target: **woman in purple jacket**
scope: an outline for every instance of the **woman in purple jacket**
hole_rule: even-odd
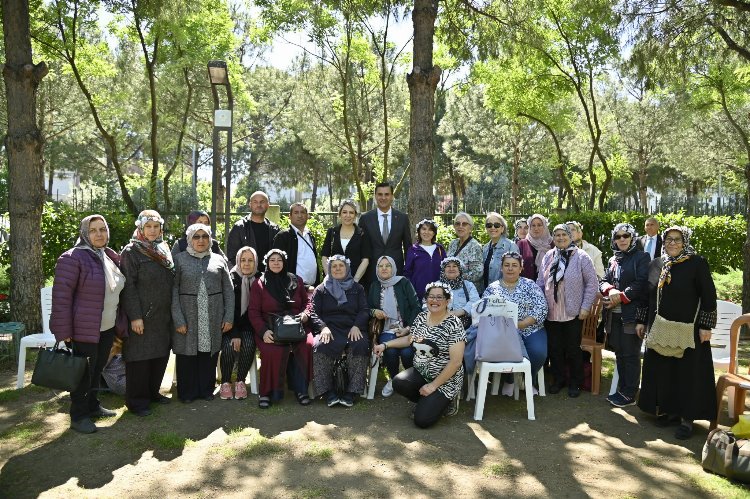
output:
[[[115,416],[117,412],[103,408],[97,397],[102,371],[107,362],[115,335],[124,336],[126,324],[123,315],[119,314],[119,297],[126,280],[119,268],[120,256],[108,247],[109,231],[106,221],[102,215],[90,215],[82,220],[78,239],[75,246],[61,255],[56,264],[52,295],[52,305],[50,328],[58,341],[64,341],[72,348],[74,355],[88,358],[88,367],[77,388],[70,393],[71,399],[70,415],[72,429],[81,433],[93,433],[98,429],[93,422],[94,418]]]
[[[436,242],[437,230],[437,225],[435,221],[430,219],[424,219],[416,225],[417,242],[411,246],[407,252],[404,270],[404,276],[409,279],[417,293],[418,298],[422,301],[425,291],[425,284],[439,280],[442,260],[447,256],[445,248],[441,244]]]
[[[582,323],[588,316],[598,290],[598,280],[593,263],[589,256],[573,243],[570,228],[565,224],[559,224],[554,227],[553,234],[554,248],[546,253],[540,266],[537,283],[543,290],[549,309],[545,326],[547,333],[549,359],[556,380],[549,390],[552,394],[558,393],[565,384],[565,369],[569,366],[570,380],[568,387],[568,395],[572,398],[578,397],[583,379],[583,360],[580,348],[582,329]]]

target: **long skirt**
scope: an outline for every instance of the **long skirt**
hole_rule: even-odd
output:
[[[264,342],[261,335],[256,334],[256,344],[261,357],[259,396],[270,397],[273,401],[282,399],[285,391],[284,383],[286,378],[288,388],[296,393],[308,394],[308,385],[312,375],[312,359],[313,337],[309,332],[305,341],[294,344],[284,345]]]

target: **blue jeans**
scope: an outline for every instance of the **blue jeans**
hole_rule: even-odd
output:
[[[413,360],[415,351],[413,347],[410,346],[405,348],[394,348],[390,347],[383,352],[383,363],[388,371],[391,379],[393,379],[399,372],[399,362],[403,364],[405,370],[413,367]],[[379,342],[382,343],[395,339],[396,335],[390,331],[381,333],[379,337]]]
[[[545,363],[547,356],[547,331],[543,328],[540,329],[526,336],[521,336],[526,349],[531,366],[532,373],[535,378],[538,371]]]

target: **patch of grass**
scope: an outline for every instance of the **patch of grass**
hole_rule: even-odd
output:
[[[304,454],[306,457],[318,460],[329,460],[333,458],[334,450],[328,447],[322,447],[317,444],[313,444],[305,450]]]
[[[497,463],[493,463],[485,466],[483,471],[486,476],[495,477],[509,476],[516,475],[517,471],[513,464],[510,460],[504,460]]]
[[[25,421],[4,431],[0,436],[1,437],[15,440],[25,446],[26,446],[37,440],[39,436],[44,430],[44,426],[42,422],[36,421]]]
[[[43,416],[56,411],[59,403],[55,400],[48,400],[35,403],[29,408],[28,414],[32,416]]]
[[[709,473],[705,472],[688,475],[688,478],[697,488],[704,492],[709,493],[717,497],[723,497],[726,499],[733,499],[746,498],[750,497],[750,490],[740,484],[736,484],[723,477]]]
[[[263,435],[255,435],[246,446],[240,450],[240,456],[247,458],[251,458],[276,454],[286,452],[287,448],[280,442],[275,441],[262,436]]]
[[[180,449],[193,443],[193,441],[174,432],[159,433],[153,432],[148,435],[147,440],[153,446],[163,449]]]
[[[312,488],[306,488],[295,492],[294,497],[301,499],[309,499],[325,497],[329,497],[333,495],[328,489],[320,487],[314,487]]]
[[[229,429],[228,436],[232,436],[235,437],[240,436],[251,435],[258,432],[252,428],[246,427],[236,427]]]
[[[12,402],[18,400],[20,396],[20,390],[12,389],[6,389],[0,391],[0,404],[5,403]]]

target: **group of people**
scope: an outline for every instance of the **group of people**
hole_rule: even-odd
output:
[[[301,202],[290,205],[289,228],[283,231],[266,217],[269,197],[259,190],[249,198],[250,214],[238,221],[229,232],[226,256],[213,236],[207,212],[190,212],[184,236],[169,249],[163,239],[164,219],[154,210],[143,210],[136,219],[133,237],[120,254],[108,247],[109,231],[105,218],[95,214],[82,219],[77,244],[57,259],[50,326],[58,341],[67,341],[75,355],[88,357],[89,369],[71,396],[71,428],[84,434],[96,431],[95,418],[115,415],[97,399],[101,374],[116,336],[122,338],[122,358],[125,364],[125,401],[129,412],[148,417],[151,403],[168,404],[172,400],[159,392],[171,350],[176,356],[177,398],[184,403],[215,398],[217,361],[221,371],[220,399],[247,399],[244,380],[259,350],[261,360],[258,405],[263,410],[282,399],[288,388],[301,406],[311,405],[311,393],[329,405],[351,407],[365,388],[371,352],[382,357],[389,378],[381,392],[386,398],[396,392],[415,403],[413,416],[416,426],[429,427],[446,414],[455,414],[468,374],[474,371],[477,321],[471,314],[480,297],[499,296],[518,304],[517,330],[535,375],[549,361],[552,378],[550,394],[566,388],[569,396],[578,398],[584,378],[580,328],[600,295],[608,311],[603,318],[617,357],[619,390],[607,399],[618,408],[634,404],[640,386],[639,407],[657,416],[658,424],[678,423],[677,438],[690,437],[693,419],[709,419],[715,413],[709,332],[715,324],[715,293],[707,263],[691,249],[688,230],[671,226],[660,236],[655,219],[646,222],[647,235],[639,239],[632,224],[618,224],[611,233],[613,256],[605,270],[599,249],[583,240],[583,227],[577,222],[556,225],[550,233],[547,219],[539,213],[515,224],[515,238],[511,239],[505,217],[493,211],[484,217],[489,241],[482,246],[474,237],[474,218],[462,211],[452,220],[456,236],[446,248],[436,241],[438,224],[429,218],[419,222],[412,233],[407,215],[393,208],[393,187],[385,183],[375,186],[375,208],[359,217],[356,203],[345,200],[338,209],[340,223],[328,230],[320,251],[306,224],[310,214]],[[642,338],[657,312],[666,319],[695,323],[695,346],[678,359],[647,350],[640,385]],[[513,395],[513,377],[506,377],[502,393]],[[373,347],[369,335],[373,321],[380,326]]]

